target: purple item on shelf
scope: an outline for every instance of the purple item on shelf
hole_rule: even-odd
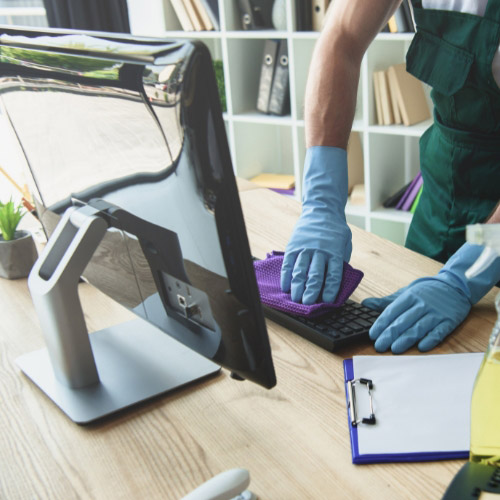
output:
[[[273,191],[279,194],[281,194],[293,196],[295,192],[295,190],[294,188],[290,189],[286,189],[270,188]]]
[[[418,173],[411,182],[410,184],[401,198],[398,202],[395,208],[401,210],[406,201],[414,186],[419,180],[421,177],[421,172],[419,171]]]
[[[282,292],[280,285],[280,278],[284,252],[274,251],[267,255],[266,259],[254,262],[254,266],[261,299],[262,303],[268,306],[281,311],[301,316],[310,317],[318,316],[343,305],[357,287],[364,276],[363,272],[354,268],[344,261],[343,276],[339,292],[334,302],[327,303],[323,302],[318,302],[311,305],[306,305],[292,301],[290,293]]]
[[[418,192],[423,184],[423,179],[421,175],[420,175],[417,180],[413,185],[413,186],[411,190],[408,194],[406,201],[402,205],[401,209],[405,211],[409,211],[418,193]]]

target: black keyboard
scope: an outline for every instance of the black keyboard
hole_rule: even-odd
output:
[[[268,318],[329,351],[333,351],[340,347],[353,342],[367,341],[369,329],[380,313],[351,300],[347,300],[343,306],[318,317],[312,318],[307,318],[279,311],[263,304],[264,314]]]

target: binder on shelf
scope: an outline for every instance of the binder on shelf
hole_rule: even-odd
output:
[[[344,377],[352,458],[354,464],[443,460],[468,458],[470,445],[470,403],[475,378],[483,358],[484,353],[461,353],[457,354],[418,355],[414,356],[357,356],[344,360]]]
[[[271,92],[269,102],[269,113],[281,116],[288,114],[290,109],[289,84],[289,74],[288,53],[287,40],[282,40],[279,44],[272,83]]]
[[[279,40],[266,40],[264,47],[261,69],[257,101],[257,109],[264,113],[269,113],[269,105],[272,87],[272,83],[275,69],[276,60],[280,44]]]
[[[404,125],[409,126],[427,119],[431,118],[429,107],[424,92],[422,83],[416,78],[407,72],[405,63],[389,66],[388,72],[389,78],[393,78],[391,88],[395,88],[397,101]]]
[[[238,0],[238,4],[240,12],[242,27],[243,30],[252,30],[273,29],[272,20],[272,11],[273,3],[268,0]]]
[[[409,32],[415,32],[415,24],[413,19],[412,10],[410,4],[410,0],[403,0],[402,4],[401,4],[404,14],[405,19],[407,26]]]
[[[312,31],[321,31],[323,26],[326,15],[327,10],[331,0],[312,0]]]
[[[193,31],[194,27],[189,16],[185,6],[183,0],[170,0],[172,6],[181,26],[184,31]]]
[[[215,30],[220,30],[220,20],[218,0],[200,0],[202,4],[203,4]]]
[[[312,31],[312,0],[295,0],[296,26],[296,31]]]

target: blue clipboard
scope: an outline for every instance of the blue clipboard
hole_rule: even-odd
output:
[[[368,454],[361,454],[359,451],[358,427],[352,425],[350,411],[350,399],[348,387],[348,382],[355,379],[352,359],[347,359],[343,361],[344,371],[344,377],[346,397],[347,413],[353,464],[387,463],[402,462],[435,461],[439,460],[460,459],[469,459],[469,450],[459,451],[428,452],[406,453]],[[364,425],[362,422],[357,425]]]

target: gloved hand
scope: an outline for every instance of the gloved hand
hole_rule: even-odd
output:
[[[465,243],[447,262],[436,276],[418,279],[389,296],[378,299],[370,298],[363,301],[363,305],[382,312],[371,328],[369,334],[370,338],[375,341],[375,350],[383,352],[390,348],[394,354],[402,353],[417,343],[420,351],[427,351],[433,349],[467,317],[472,305],[479,301],[500,279],[500,257],[489,268],[470,280],[465,277],[465,272],[477,259],[484,248],[482,246]]]
[[[281,274],[281,287],[284,292],[291,292],[291,300],[308,305],[316,302],[322,289],[322,302],[333,302],[337,295],[342,277],[343,261],[349,262],[352,249],[351,232],[347,224],[344,211],[347,200],[348,181],[347,176],[347,150],[333,147],[315,146],[307,149],[304,170],[302,212],[285,251]]]

